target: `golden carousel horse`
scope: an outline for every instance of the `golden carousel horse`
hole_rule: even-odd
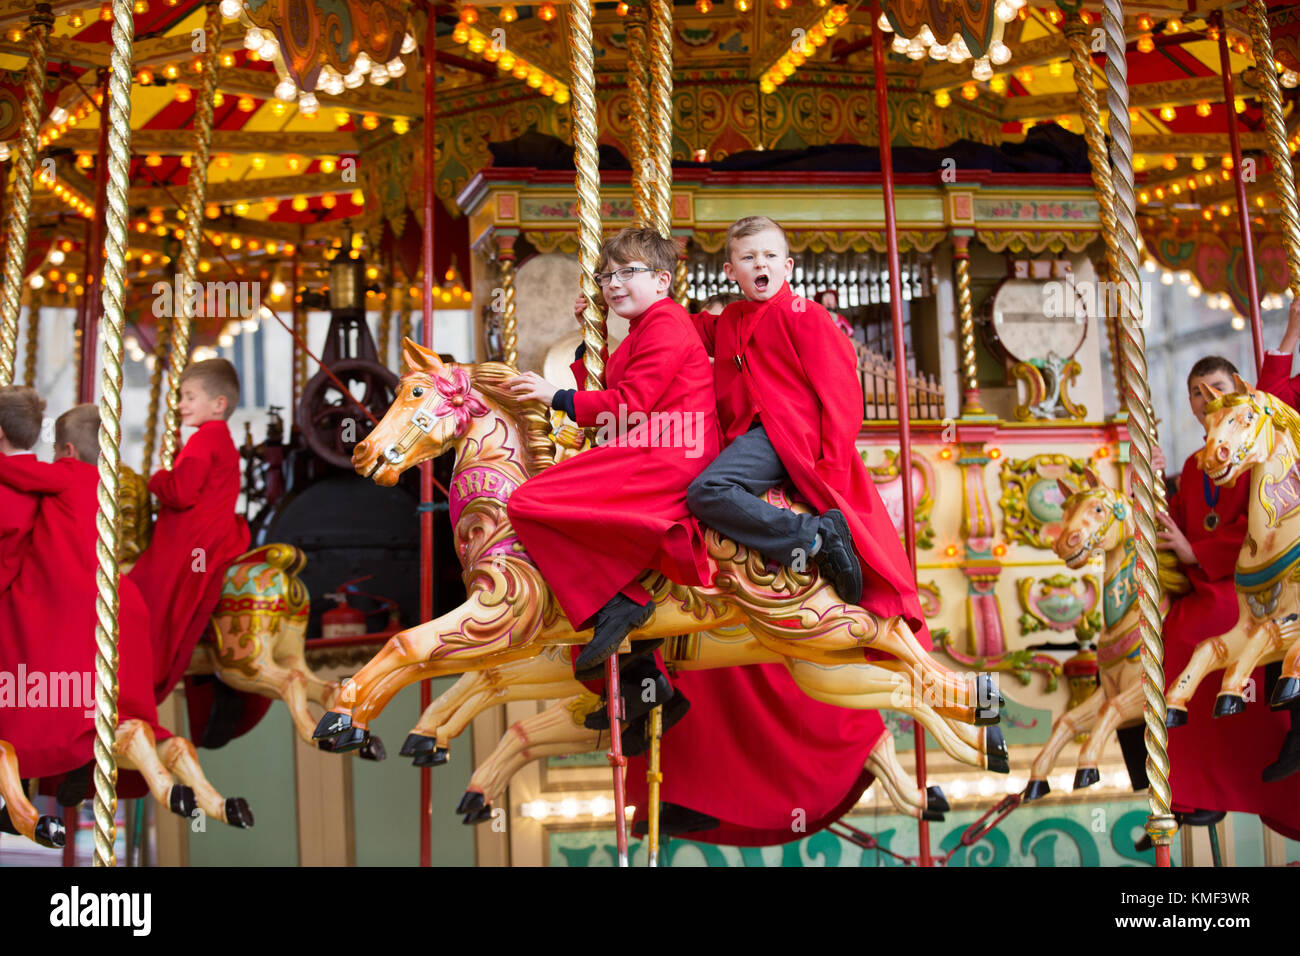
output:
[[[1252,672],[1260,665],[1283,660],[1282,676],[1276,684],[1269,704],[1276,710],[1300,698],[1300,556],[1300,418],[1292,408],[1270,394],[1254,389],[1235,374],[1236,391],[1226,394],[1202,384],[1210,403],[1206,406],[1206,442],[1198,461],[1204,473],[1216,486],[1230,486],[1248,471],[1250,483],[1248,531],[1237,561],[1235,578],[1239,607],[1239,621],[1229,632],[1198,642],[1189,662],[1168,690],[1167,726],[1176,727],[1186,723],[1188,703],[1209,671],[1225,668],[1214,710],[1216,718],[1244,710],[1246,686]]]
[[[543,405],[517,400],[505,386],[518,372],[502,363],[447,364],[409,339],[403,344],[407,367],[391,409],[353,453],[357,473],[390,487],[405,470],[454,448],[457,457],[451,484],[451,516],[469,598],[456,610],[395,635],[355,677],[346,681],[338,703],[316,728],[322,749],[340,752],[365,744],[368,725],[402,687],[427,678],[491,667],[537,656],[545,646],[579,644],[590,638],[569,623],[508,522],[505,505],[517,485],[554,462],[556,451]],[[900,618],[879,619],[862,608],[844,603],[815,570],[770,569],[765,559],[708,529],[705,542],[719,569],[710,588],[689,588],[649,571],[640,579],[658,606],[650,623],[629,635],[636,639],[667,638],[744,624],[753,638],[731,664],[786,660],[797,683],[814,697],[851,701],[850,706],[902,711],[925,723],[932,713],[955,730],[957,724],[993,725],[999,718],[1000,697],[987,673],[964,678],[933,659]],[[797,510],[779,489],[768,499]],[[888,659],[864,661],[867,649],[888,655]]]
[[[491,819],[493,803],[499,799],[514,774],[534,760],[597,752],[608,739],[603,732],[587,729],[583,722],[587,715],[603,707],[601,699],[594,694],[584,691],[553,704],[537,714],[516,722],[510,726],[492,753],[476,767],[456,811],[466,824],[476,824]],[[865,767],[874,777],[895,809],[903,815],[930,821],[942,821],[949,806],[940,787],[932,786],[923,791],[902,765],[896,754],[893,736],[886,731],[868,755]]]
[[[1051,790],[1046,780],[1065,745],[1080,734],[1091,734],[1081,751],[1073,785],[1075,790],[1090,786],[1100,779],[1097,766],[1103,750],[1115,730],[1142,723],[1144,703],[1140,657],[1141,644],[1137,603],[1135,524],[1132,504],[1126,496],[1100,483],[1094,471],[1083,471],[1087,487],[1079,492],[1058,478],[1060,492],[1065,498],[1061,529],[1054,543],[1055,552],[1070,569],[1079,569],[1097,556],[1104,556],[1103,601],[1104,626],[1097,642],[1098,686],[1087,699],[1055,720],[1049,740],[1034,760],[1024,796],[1025,802],[1043,797]],[[1178,570],[1172,554],[1158,552],[1160,580],[1165,593],[1184,593],[1190,584]],[[1169,600],[1162,598],[1161,615],[1168,612]]]

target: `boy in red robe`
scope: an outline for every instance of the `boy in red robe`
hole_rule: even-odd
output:
[[[1168,745],[1173,803],[1182,823],[1213,823],[1223,810],[1258,814],[1267,825],[1293,838],[1300,837],[1300,776],[1284,783],[1261,783],[1260,770],[1274,758],[1289,732],[1287,714],[1270,711],[1263,667],[1253,672],[1257,699],[1236,716],[1220,719],[1213,718],[1215,695],[1202,689],[1189,703],[1187,726],[1170,731]],[[1250,483],[1245,477],[1231,487],[1217,487],[1202,473],[1194,453],[1184,464],[1176,493],[1169,500],[1170,517],[1162,517],[1161,543],[1175,552],[1192,590],[1173,601],[1163,627],[1166,677],[1172,681],[1184,669],[1199,641],[1229,631],[1238,621],[1239,607],[1234,581],[1237,558],[1247,533]],[[1189,399],[1194,415],[1204,428],[1206,399],[1200,388],[1202,382],[1222,391],[1233,391],[1234,364],[1216,355],[1198,360],[1188,376]]]
[[[697,315],[697,327],[714,361],[715,387],[725,449],[689,487],[688,504],[699,520],[783,566],[802,567],[811,561],[829,578],[840,597],[881,617],[902,616],[926,648],[929,644],[912,571],[891,519],[856,448],[862,419],[863,400],[853,343],[838,330],[823,307],[792,295],[787,282],[793,267],[783,229],[767,217],[749,217],[732,224],[727,233],[725,273],[740,285],[747,300],[730,306],[717,316]],[[767,490],[789,481],[816,513],[799,514],[767,504],[761,497]]]
[[[676,261],[676,244],[650,229],[625,229],[604,244],[597,280],[608,308],[631,321],[628,336],[608,358],[604,390],[559,389],[530,371],[509,383],[520,399],[537,399],[566,414],[581,426],[598,428],[597,445],[531,478],[510,496],[507,515],[532,560],[537,564],[575,630],[594,627],[594,635],[575,661],[579,672],[589,672],[615,653],[626,636],[653,616],[653,602],[636,580],[648,568],[686,585],[705,585],[713,572],[698,525],[686,505],[686,488],[719,451],[719,436],[708,359],[687,313],[668,297]]]
[[[0,736],[15,746],[25,776],[47,778],[70,774],[80,792],[69,797],[61,788],[60,801],[72,806],[84,797],[93,753],[93,683],[95,644],[97,470],[99,415],[96,405],[76,405],[54,423],[55,461],[47,464],[31,456],[0,456],[0,490],[28,501],[36,514],[28,546],[23,551],[17,576],[0,595],[0,656],[7,670],[19,671],[25,678],[6,689],[0,678]],[[159,725],[153,693],[148,611],[136,587],[124,577],[119,586],[119,719],[140,719],[150,726],[158,743],[173,735]],[[80,690],[75,700],[67,698],[74,687]]]
[[[31,456],[42,426],[45,403],[32,387],[0,385],[0,456]],[[4,591],[16,576],[23,551],[27,545],[36,516],[36,500],[0,484],[0,592]]]
[[[179,407],[182,425],[197,428],[176,458],[172,470],[158,470],[147,485],[160,504],[152,540],[129,575],[151,607],[155,699],[161,702],[182,677],[218,601],[227,567],[249,547],[249,529],[235,508],[240,491],[241,460],[226,423],[239,401],[240,385],[234,366],[222,358],[190,364],[181,375]]]

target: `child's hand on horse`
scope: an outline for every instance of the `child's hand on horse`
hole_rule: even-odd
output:
[[[1169,516],[1163,513],[1157,513],[1164,529],[1157,534],[1161,544],[1167,546],[1178,558],[1183,564],[1191,566],[1200,564],[1187,538]]]
[[[509,381],[505,384],[515,396],[522,400],[537,399],[549,407],[558,388],[550,383],[534,372],[528,371]]]

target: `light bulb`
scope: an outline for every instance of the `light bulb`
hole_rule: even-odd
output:
[[[880,30],[884,32],[893,32],[893,28],[887,16],[883,13],[881,13],[877,21],[877,25]]]
[[[417,42],[414,36],[408,32],[404,35],[402,44],[399,52],[404,55],[414,52],[417,46]]]
[[[1008,62],[1011,58],[1012,54],[1010,48],[1000,41],[993,43],[989,50],[989,60],[995,65],[1002,65]]]
[[[977,81],[983,82],[988,81],[993,77],[993,71],[988,57],[981,57],[976,60],[972,68],[972,77]]]
[[[278,83],[274,90],[274,96],[282,101],[291,102],[297,97],[297,90],[296,86],[291,80],[286,78]]]
[[[241,0],[221,0],[219,7],[219,11],[225,19],[237,19],[242,9],[242,4]]]
[[[389,76],[393,78],[398,78],[404,75],[406,71],[405,63],[399,57],[395,57],[386,64],[386,66]]]
[[[373,84],[381,86],[385,84],[389,81],[389,74],[386,67],[382,64],[376,64],[373,65],[370,71],[370,79]]]
[[[313,92],[305,92],[299,97],[298,104],[298,110],[305,116],[311,116],[315,115],[319,108],[319,103]]]
[[[246,50],[257,50],[262,44],[262,31],[260,27],[253,26],[248,29],[243,40],[243,45]]]
[[[372,60],[366,52],[363,51],[359,53],[354,62],[354,69],[363,74],[369,71],[372,66]]]

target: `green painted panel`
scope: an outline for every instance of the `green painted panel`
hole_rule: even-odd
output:
[[[1090,805],[1023,807],[1011,814],[988,838],[973,847],[956,852],[949,866],[1095,866],[1154,865],[1154,853],[1136,854],[1132,844],[1141,836],[1148,809],[1145,799]],[[879,851],[865,851],[825,831],[780,847],[750,848],[722,847],[671,839],[662,850],[664,866],[892,866],[901,864]],[[554,866],[612,866],[616,860],[613,830],[592,830],[551,833],[548,864]],[[850,817],[849,821],[894,852],[909,856],[917,853],[917,828],[914,820],[897,815]],[[983,813],[974,809],[950,814],[945,822],[931,825],[931,844],[941,856],[959,843],[962,832]],[[633,843],[632,865],[646,865],[642,842]],[[1181,849],[1176,841],[1171,853],[1175,866],[1181,862]]]
[[[298,856],[294,769],[294,730],[286,706],[277,700],[254,730],[217,750],[198,749],[199,758],[209,780],[225,796],[243,796],[248,802],[255,816],[255,827],[250,830],[233,829],[215,821],[207,821],[203,832],[196,832],[192,825],[188,840],[190,866],[297,866]]]
[[[809,187],[808,195],[800,195],[797,182],[783,187],[783,195],[764,195],[760,198],[750,195],[730,195],[722,189],[696,195],[694,206],[696,222],[727,222],[758,214],[768,216],[788,227],[795,222],[826,223],[826,208],[834,208],[834,221],[854,223],[884,223],[883,201],[877,189],[865,187],[852,193],[827,193],[824,187]],[[901,190],[896,193],[896,212],[898,220],[905,223],[920,222],[939,224],[944,222],[943,198],[931,190],[919,195]]]
[[[419,840],[419,772],[408,759],[397,756],[403,742],[420,715],[418,686],[414,685],[402,691],[370,727],[384,742],[390,757],[379,764],[352,758],[356,864],[360,866],[418,866]],[[435,866],[471,866],[475,865],[474,828],[464,825],[453,811],[463,794],[473,769],[471,736],[468,731],[451,743],[451,762],[432,769],[433,793],[432,861]],[[433,681],[434,699],[455,682],[457,678],[451,676]]]

